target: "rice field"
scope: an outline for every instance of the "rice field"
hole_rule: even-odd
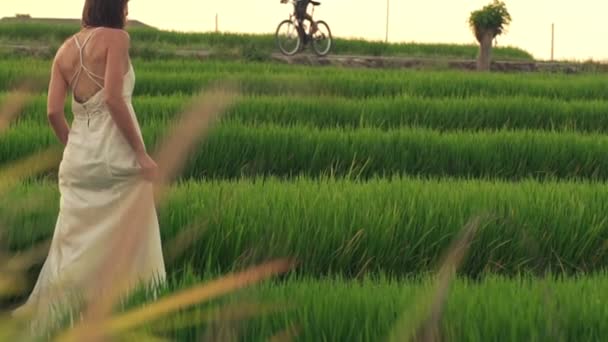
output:
[[[461,275],[475,278],[486,274],[516,275],[549,273],[564,275],[602,272],[608,262],[608,226],[604,214],[608,209],[608,189],[604,184],[589,182],[557,182],[541,183],[533,181],[514,183],[468,180],[377,179],[361,182],[346,179],[338,180],[331,178],[316,180],[304,177],[287,181],[274,179],[241,179],[237,181],[188,181],[174,188],[159,213],[164,239],[169,241],[189,227],[197,227],[201,232],[182,253],[181,259],[200,277],[211,272],[233,270],[271,258],[291,255],[302,261],[296,273],[306,276],[343,275],[349,277],[366,274],[398,278],[430,273],[440,262],[440,257],[470,218],[478,215],[483,217],[480,228],[469,249],[469,256],[460,269]],[[49,182],[35,182],[16,189],[2,201],[3,205],[25,203],[35,197],[40,206],[8,212],[0,212],[9,230],[5,238],[13,249],[19,250],[51,237],[54,225],[41,225],[53,221],[58,209],[56,185]]]
[[[500,96],[494,97],[472,96],[464,98],[449,97],[437,98],[404,95],[391,98],[380,96],[363,99],[354,99],[337,96],[325,96],[313,97],[294,95],[277,97],[270,95],[245,95],[222,117],[222,121],[254,125],[271,124],[283,126],[295,126],[304,125],[322,129],[341,128],[347,129],[372,128],[387,130],[411,127],[424,128],[445,132],[461,130],[472,131],[524,130],[551,131],[566,131],[584,133],[602,133],[608,131],[608,100],[560,100],[522,96]],[[180,94],[165,96],[142,95],[133,100],[135,107],[147,115],[139,117],[140,123],[147,125],[156,122],[170,122],[176,119],[176,115],[187,107],[189,96]],[[41,94],[32,99],[21,112],[18,121],[22,123],[45,124],[46,96]],[[66,100],[67,116],[71,118],[71,102]],[[6,97],[6,93],[0,93],[0,101]]]
[[[300,125],[296,126],[224,124],[212,133],[189,158],[182,177],[200,179],[239,178],[245,176],[274,176],[283,177],[306,176],[314,178],[321,176],[334,176],[367,179],[380,176],[403,175],[432,177],[448,177],[516,180],[529,178],[542,179],[579,179],[608,180],[608,138],[599,134],[589,134],[524,131],[479,132],[464,134],[459,131],[443,133],[428,129],[408,128],[386,131],[371,128],[349,129],[318,129]],[[24,124],[0,137],[0,165],[16,160],[22,155],[37,152],[52,146],[59,147],[55,137],[45,126]],[[147,145],[156,146],[168,126],[166,122],[154,122],[143,129]]]
[[[489,74],[447,71],[375,70],[309,67],[238,61],[149,60],[137,57],[133,61],[137,76],[134,104],[146,143],[153,151],[195,94],[222,80],[236,84],[241,95],[189,157],[183,171],[158,210],[170,282],[158,290],[161,299],[198,282],[277,258],[294,257],[299,265],[287,275],[144,326],[136,332],[172,340],[237,340],[358,341],[403,340],[418,328],[432,302],[445,296],[436,324],[437,340],[451,341],[601,341],[607,335],[608,255],[608,94],[603,74]],[[50,64],[49,59],[9,58],[0,61],[0,107],[24,77],[39,87],[0,138],[0,168],[50,147],[60,147],[47,123],[45,90]],[[52,236],[59,204],[55,169],[18,184],[0,198],[0,243],[17,255]],[[244,46],[249,36],[184,35],[143,31],[132,35],[144,43],[207,44],[214,46]],[[445,262],[445,255],[472,219],[479,219],[466,254],[445,294],[435,292],[442,283],[436,273]],[[36,26],[23,31],[0,25],[0,37],[28,40],[61,40],[71,32],[67,27],[48,32]],[[126,307],[152,300],[153,295],[143,290],[122,303]],[[370,52],[367,43],[350,43],[348,51]],[[40,269],[40,264],[31,266],[26,294]],[[187,242],[176,250],[171,242],[186,234]],[[0,302],[8,306],[24,298],[21,294]],[[65,112],[71,121],[69,100]],[[227,311],[215,309],[222,303]]]
[[[242,66],[242,62],[208,62],[190,61],[169,61],[165,68],[156,69],[161,62],[140,61],[134,61],[138,83],[134,96],[151,95],[155,96],[180,94],[192,95],[220,81],[235,83],[243,94],[277,96],[295,95],[306,96],[338,96],[350,99],[367,99],[373,97],[384,97],[415,96],[428,98],[508,97],[521,96],[554,100],[572,101],[576,100],[593,101],[608,99],[602,74],[587,73],[574,75],[558,74],[531,74],[524,77],[520,74],[481,74],[452,71],[436,71],[347,69],[335,67],[319,68],[307,68],[303,66],[275,65],[271,63],[252,63],[251,69]],[[48,81],[50,61],[39,61],[24,59],[8,59],[0,68],[0,91],[6,91],[19,85],[25,75],[34,83],[44,87]]]
[[[370,341],[387,340],[392,336],[399,336],[393,327],[408,314],[404,309],[411,307],[427,294],[432,285],[430,279],[426,278],[404,282],[397,282],[384,279],[364,279],[355,282],[341,278],[321,280],[306,278],[276,284],[269,284],[226,298],[223,302],[233,309],[237,304],[244,312],[259,302],[290,307],[287,311],[279,313],[273,312],[273,307],[265,308],[267,312],[240,325],[218,322],[202,327],[190,324],[193,317],[208,321],[228,313],[214,312],[204,308],[181,314],[168,320],[142,329],[164,337],[179,340],[195,340],[201,336],[213,340],[237,339],[251,341],[266,341],[284,331],[291,332],[298,340],[313,341],[321,339],[327,341]],[[490,276],[479,283],[463,279],[454,282],[445,309],[444,318],[438,329],[441,340],[454,341],[546,341],[550,340],[567,341],[579,340],[590,341],[601,341],[608,331],[604,320],[608,312],[604,304],[608,298],[606,289],[608,285],[606,276],[593,276],[575,280],[569,279],[534,279],[525,277],[505,278]],[[177,333],[173,326],[186,326]]]

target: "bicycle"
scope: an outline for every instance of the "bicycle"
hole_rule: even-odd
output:
[[[311,24],[307,34],[304,19],[298,19],[296,12],[297,0],[281,0],[281,3],[292,3],[294,7],[294,13],[290,14],[289,18],[281,22],[278,26],[276,32],[276,39],[279,50],[285,55],[292,56],[301,51],[311,42],[313,49],[318,56],[326,56],[331,50],[333,42],[331,31],[328,24],[323,21],[314,21],[318,30],[312,33],[314,25]],[[313,17],[315,7],[320,5],[321,2],[311,1],[313,8],[311,18]]]

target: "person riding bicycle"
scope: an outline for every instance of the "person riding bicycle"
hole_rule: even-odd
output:
[[[311,24],[311,34],[314,34],[317,30],[317,26],[311,15],[307,14],[307,9],[309,5],[312,1],[310,0],[295,0],[295,14],[297,19],[301,24],[304,20],[308,20]],[[281,2],[287,2],[285,1],[287,0],[283,1]]]
[[[296,14],[296,18],[301,22],[305,21],[303,20],[308,20],[311,24],[311,34],[314,34],[317,30],[317,26],[311,15],[309,15],[307,11],[309,4],[313,1],[309,0],[296,0],[295,8]]]
[[[288,3],[294,6],[294,11],[290,13],[288,18],[280,22],[277,28],[275,37],[277,45],[281,52],[287,56],[292,56],[304,50],[309,44],[318,56],[326,56],[332,48],[332,36],[331,31],[327,23],[323,20],[313,21],[314,9],[322,3],[314,0],[280,0],[281,3],[286,4]],[[310,30],[306,29],[305,20],[310,22]],[[308,6],[312,4],[313,8],[310,14],[307,12]]]

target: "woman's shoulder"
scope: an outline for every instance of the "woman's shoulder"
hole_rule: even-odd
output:
[[[96,29],[95,29],[97,34],[103,35],[107,39],[123,41],[125,40],[129,41],[130,40],[130,36],[128,32],[127,31],[123,29],[113,28],[104,27],[100,27]]]
[[[126,30],[122,29],[111,28],[103,27],[99,27],[92,30],[89,34],[97,36],[103,40],[112,43],[118,43],[123,42],[128,44],[130,41],[130,35]],[[58,53],[65,49],[67,47],[71,45],[75,45],[74,40],[80,35],[82,30],[66,39],[63,43],[58,50]]]
[[[126,30],[119,29],[102,27],[95,30],[94,35],[99,35],[98,39],[101,43],[101,45],[107,48],[111,47],[128,50],[130,47],[130,37]]]

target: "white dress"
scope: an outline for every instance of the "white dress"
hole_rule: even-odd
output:
[[[100,82],[103,78],[92,73],[84,64],[83,49],[95,33],[95,29],[82,45],[75,36],[74,39],[80,51],[81,68],[75,76],[72,90],[76,87],[81,74],[87,76],[99,86],[100,90],[83,104],[72,99],[72,107],[74,116],[68,140],[59,169],[60,209],[49,253],[35,286],[27,302],[14,313],[26,311],[48,315],[49,305],[60,302],[73,292],[81,292],[91,295],[102,289],[95,288],[96,279],[102,280],[105,275],[99,274],[101,259],[120,254],[117,243],[125,233],[125,229],[137,229],[137,241],[128,252],[126,260],[115,260],[125,271],[126,279],[120,279],[132,285],[165,281],[165,267],[162,253],[159,227],[153,195],[153,185],[140,176],[140,168],[134,152],[113,120],[103,100],[103,87]],[[134,71],[130,62],[129,69],[124,78],[123,96],[141,137],[141,131],[131,101],[135,80]],[[120,219],[133,204],[134,196],[143,218],[139,221],[137,227],[124,226]]]

